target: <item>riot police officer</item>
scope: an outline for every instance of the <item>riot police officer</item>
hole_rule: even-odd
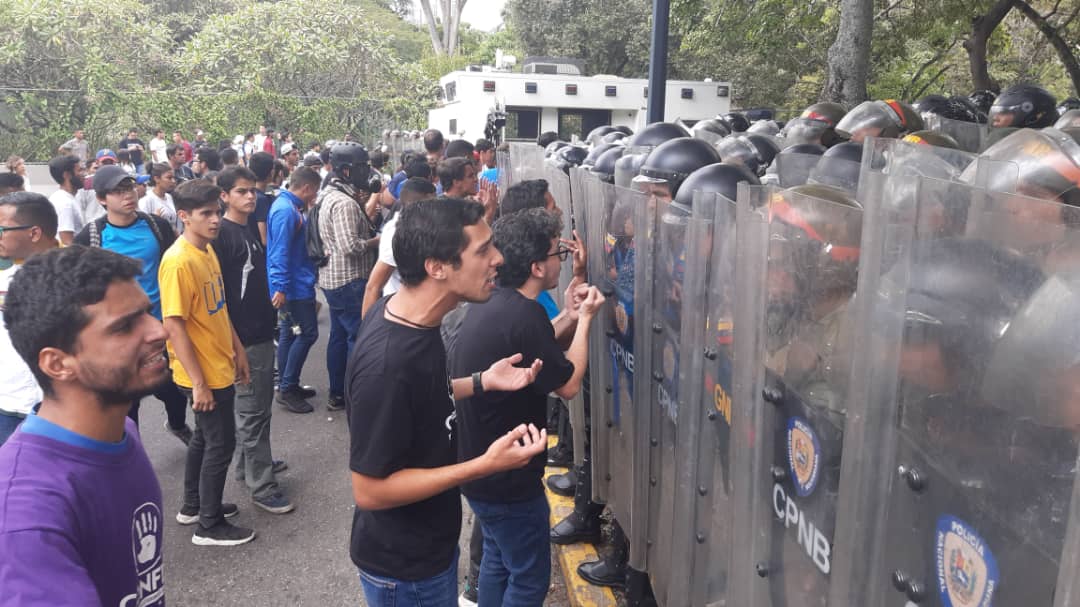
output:
[[[1040,86],[1029,84],[1019,84],[1006,89],[994,102],[988,114],[991,126],[995,128],[1009,127],[1018,128],[1040,128],[1052,126],[1058,117],[1055,98],[1050,92]]]
[[[788,145],[794,145],[806,143],[811,143],[830,147],[844,140],[835,132],[835,127],[847,113],[842,105],[831,102],[820,102],[807,107],[799,116],[786,124],[783,131],[784,142]]]
[[[916,109],[904,102],[892,99],[865,101],[846,114],[836,126],[836,133],[860,144],[866,137],[897,138],[908,132],[925,129],[923,121]]]

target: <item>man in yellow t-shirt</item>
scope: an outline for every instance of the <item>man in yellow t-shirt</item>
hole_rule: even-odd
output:
[[[196,427],[188,447],[183,504],[176,518],[181,525],[199,523],[191,541],[197,545],[233,546],[251,541],[255,535],[253,530],[232,525],[225,520],[239,512],[235,505],[222,503],[225,481],[235,445],[234,382],[249,384],[249,369],[245,351],[228,317],[220,265],[210,242],[217,236],[221,221],[220,188],[205,180],[192,180],[182,184],[174,191],[174,204],[185,231],[161,258],[159,280],[163,321],[169,335],[168,346],[174,381],[187,395],[195,414]]]

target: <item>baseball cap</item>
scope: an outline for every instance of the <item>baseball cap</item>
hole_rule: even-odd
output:
[[[136,184],[145,185],[149,183],[151,179],[150,175],[142,174],[144,175],[138,175],[135,179]]]
[[[107,148],[104,148],[97,151],[96,158],[99,162],[104,164],[106,160],[110,163],[117,163],[117,158],[116,154],[112,150]]]
[[[130,180],[134,182],[134,178],[121,167],[116,165],[107,165],[98,169],[94,176],[94,189],[97,197],[104,198],[107,193],[115,189],[125,180]]]
[[[287,143],[281,147],[280,156],[284,156],[296,149],[295,145],[293,143]]]
[[[303,160],[303,166],[308,167],[322,167],[324,163],[321,158],[317,155],[308,155]]]

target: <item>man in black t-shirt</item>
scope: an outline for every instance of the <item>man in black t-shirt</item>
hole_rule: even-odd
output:
[[[542,360],[543,366],[534,383],[517,391],[475,395],[457,402],[460,433],[459,456],[463,461],[482,453],[490,441],[502,435],[522,419],[542,428],[546,424],[548,394],[552,392],[564,399],[573,398],[580,390],[587,363],[588,334],[592,319],[604,299],[597,289],[576,280],[567,288],[565,307],[577,327],[566,355],[556,339],[554,328],[543,306],[535,300],[540,293],[558,286],[560,264],[573,250],[560,246],[561,221],[544,209],[532,209],[505,216],[494,224],[494,244],[505,257],[497,277],[498,288],[487,302],[469,306],[451,354],[451,373],[460,374],[471,368],[480,368],[513,353]],[[549,509],[542,485],[545,457],[541,452],[525,466],[468,483],[461,488],[482,527],[484,539],[478,591],[480,605],[542,606],[550,581]]]
[[[294,508],[276,481],[275,473],[285,469],[285,462],[273,462],[270,441],[272,405],[274,397],[274,373],[276,314],[270,299],[266,265],[266,250],[255,227],[249,224],[249,215],[255,211],[256,177],[251,171],[243,167],[231,167],[222,171],[217,178],[226,212],[213,245],[220,264],[229,317],[246,352],[250,368],[250,384],[237,384],[235,404],[236,428],[236,473],[238,478],[246,482],[256,506],[275,514],[291,512]]]
[[[521,422],[496,438],[479,457],[457,464],[454,401],[484,392],[520,390],[533,382],[543,366],[538,359],[526,367],[514,367],[523,357],[519,354],[498,360],[484,371],[450,381],[439,328],[442,317],[461,301],[482,302],[490,297],[501,256],[495,248],[480,205],[457,198],[417,202],[402,211],[392,245],[403,285],[394,295],[380,299],[366,315],[347,364],[345,392],[350,431],[350,470],[355,503],[350,552],[359,572],[367,604],[371,607],[397,607],[415,605],[450,607],[457,604],[457,545],[461,524],[460,484],[525,465],[546,449],[546,432]]]

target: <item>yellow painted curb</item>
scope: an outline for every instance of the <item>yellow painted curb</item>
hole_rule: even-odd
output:
[[[567,545],[552,545],[561,567],[571,607],[612,607],[617,604],[611,589],[592,585],[581,578],[577,571],[578,565],[583,562],[597,560],[598,556],[594,546],[586,543]],[[573,498],[560,496],[552,492],[545,483],[545,490],[551,511],[551,525],[553,526],[573,511]],[[567,469],[556,467],[546,467],[544,481],[551,475],[564,473]],[[557,441],[556,437],[549,437],[549,448],[554,447]]]

